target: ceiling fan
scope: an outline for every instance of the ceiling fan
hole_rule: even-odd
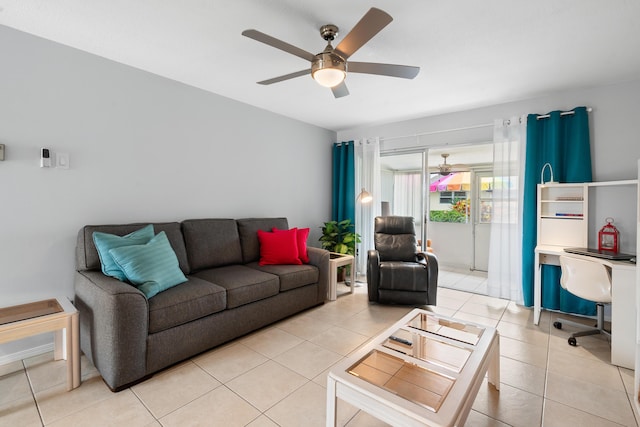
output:
[[[242,35],[297,56],[310,62],[312,67],[270,79],[258,82],[262,85],[268,85],[309,74],[321,85],[330,88],[336,98],[347,96],[349,92],[344,81],[348,72],[382,75],[409,79],[413,79],[420,71],[419,67],[390,64],[363,62],[347,62],[347,59],[390,23],[393,19],[388,13],[376,8],[371,8],[335,48],[331,44],[338,34],[338,27],[331,24],[325,25],[320,28],[320,34],[328,43],[323,51],[315,55],[290,44],[253,29],[243,30]]]
[[[439,165],[437,169],[440,174],[444,176],[448,175],[454,172],[464,172],[470,170],[468,166],[463,164],[447,164],[447,158],[451,155],[446,153],[440,154],[443,158],[443,163]]]

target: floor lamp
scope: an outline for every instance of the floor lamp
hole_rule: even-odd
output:
[[[373,196],[363,187],[360,193],[356,199],[356,203],[361,204],[360,211],[361,209],[360,216],[362,226],[361,229],[362,230],[364,226],[364,218],[362,205],[368,204],[373,200]],[[358,286],[358,252],[356,249],[355,256],[355,261],[356,271],[354,276],[355,278],[355,282],[354,286]]]

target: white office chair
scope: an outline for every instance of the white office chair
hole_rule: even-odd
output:
[[[576,337],[598,334],[603,334],[610,337],[610,332],[604,329],[604,304],[611,304],[611,272],[609,268],[599,262],[587,259],[561,255],[559,258],[561,267],[561,286],[569,292],[579,297],[595,302],[597,307],[597,324],[596,328],[590,328],[586,330],[574,333],[568,338],[568,343],[573,346],[577,346]],[[564,323],[581,328],[585,328],[585,325],[567,320],[562,319],[562,321],[556,320],[553,325],[556,329],[561,329]]]

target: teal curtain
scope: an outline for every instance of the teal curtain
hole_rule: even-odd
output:
[[[335,143],[333,146],[332,203],[332,220],[339,221],[350,219],[354,224],[355,220],[355,170],[354,141]]]
[[[588,182],[592,181],[592,168],[587,107],[577,107],[569,114],[554,111],[550,113],[548,118],[539,119],[537,114],[528,114],[524,180],[523,221],[523,294],[525,306],[533,306],[534,272],[534,253],[537,237],[537,186],[544,163],[551,163],[555,182],[565,183]],[[595,315],[595,303],[574,296],[560,287],[560,268],[556,266],[542,265],[542,307],[545,308],[586,315]],[[547,172],[545,181],[551,180]]]

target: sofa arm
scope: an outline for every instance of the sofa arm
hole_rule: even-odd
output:
[[[149,310],[147,298],[135,287],[104,275],[98,271],[76,271],[74,283],[75,291],[75,305],[79,312],[80,322],[81,349],[94,364],[109,387],[115,391],[132,382],[138,380],[146,375],[146,354]]]
[[[309,264],[316,266],[319,270],[318,287],[318,303],[323,303],[326,298],[329,286],[329,266],[330,252],[321,248],[309,247],[307,249],[309,260]]]
[[[369,301],[378,301],[379,274],[379,266],[380,262],[379,253],[377,250],[369,250],[367,258],[367,283],[368,289]]]

